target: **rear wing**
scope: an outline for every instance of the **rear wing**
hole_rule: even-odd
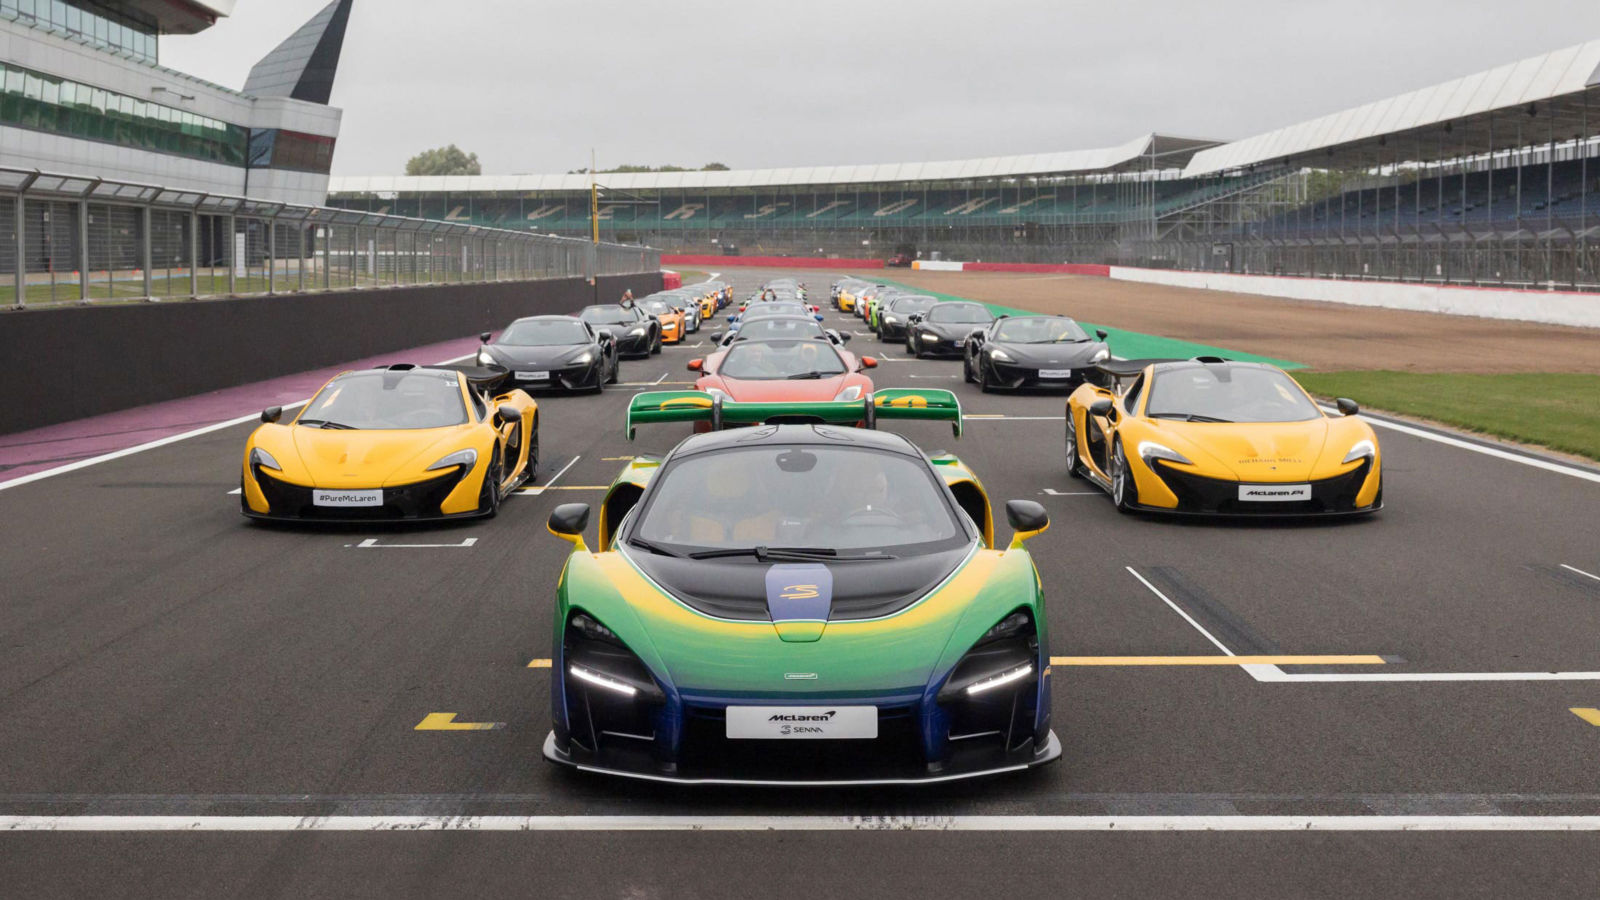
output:
[[[1117,359],[1109,360],[1096,364],[1093,368],[1114,382],[1120,387],[1120,383],[1124,381],[1130,381],[1140,375],[1152,364],[1180,361],[1172,358],[1146,358],[1144,359]]]
[[[959,399],[949,390],[885,389],[853,401],[769,402],[741,402],[728,400],[722,395],[696,391],[664,391],[639,393],[632,399],[627,413],[626,436],[632,441],[637,425],[679,422],[709,422],[714,430],[737,425],[752,425],[770,422],[808,422],[876,428],[878,420],[926,420],[950,422],[955,436],[962,436],[963,422]]]

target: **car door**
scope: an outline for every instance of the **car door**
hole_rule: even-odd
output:
[[[1111,409],[1104,415],[1087,414],[1088,426],[1085,433],[1086,459],[1102,476],[1109,478],[1111,450],[1120,428],[1130,416],[1136,413],[1147,382],[1147,372],[1138,376],[1130,387],[1120,397],[1113,395],[1111,399]]]

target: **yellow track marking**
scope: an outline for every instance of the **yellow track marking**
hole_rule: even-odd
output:
[[[1570,708],[1571,712],[1592,725],[1600,726],[1600,709],[1592,708]]]
[[[550,668],[552,664],[552,660],[547,658],[538,658],[531,660],[527,667],[532,668]]]
[[[634,456],[620,456],[618,457],[606,457],[602,458],[602,461],[630,461],[634,459]]]
[[[503,723],[493,722],[455,722],[456,713],[441,712],[429,714],[413,729],[419,731],[466,731],[495,730],[503,727]]]
[[[1156,666],[1314,665],[1381,665],[1386,662],[1380,655],[1282,655],[1232,656],[1207,655],[1203,656],[1149,656],[1051,657],[1051,665],[1090,667]]]

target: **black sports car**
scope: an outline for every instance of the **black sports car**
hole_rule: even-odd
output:
[[[516,319],[491,343],[489,331],[479,335],[484,344],[477,353],[477,364],[487,367],[502,367],[508,371],[508,386],[530,389],[557,387],[601,391],[605,383],[617,383],[619,367],[616,339],[609,332],[598,330],[582,320],[566,315],[546,315]]]
[[[615,339],[618,357],[642,357],[661,352],[662,342],[660,325],[655,318],[636,306],[623,307],[617,304],[586,306],[579,314],[579,318],[597,331],[606,331]]]
[[[926,356],[959,356],[964,354],[965,341],[970,333],[989,327],[995,317],[984,305],[974,302],[946,301],[935,303],[925,312],[911,315],[907,329],[906,352],[920,358]]]
[[[791,340],[808,338],[825,339],[840,347],[850,340],[850,335],[825,328],[810,315],[791,315],[758,317],[745,322],[732,324],[726,331],[714,331],[709,335],[715,346],[726,347],[739,340]]]
[[[877,332],[879,340],[884,342],[901,341],[905,340],[910,318],[913,314],[924,313],[939,301],[935,298],[927,295],[905,294],[897,294],[883,301],[877,314]]]
[[[1097,331],[1094,339],[1075,321],[1068,316],[1042,316],[999,317],[986,329],[974,332],[967,337],[964,350],[964,376],[967,383],[977,383],[985,392],[1000,388],[1053,387],[1073,388],[1096,376],[1095,365],[1111,358],[1104,331]]]

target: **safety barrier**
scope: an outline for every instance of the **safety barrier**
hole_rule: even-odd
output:
[[[857,269],[861,268],[878,269],[884,268],[884,260],[873,259],[829,258],[772,256],[742,256],[663,254],[660,259],[663,264],[726,267],[810,268],[823,269]]]

